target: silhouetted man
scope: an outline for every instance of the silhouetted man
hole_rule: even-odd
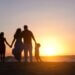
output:
[[[29,53],[30,62],[32,62],[32,38],[36,44],[36,41],[33,34],[29,29],[28,31],[28,26],[26,25],[24,25],[24,32],[23,30],[22,35],[24,43],[24,52],[25,62],[29,61],[28,60],[28,51]]]

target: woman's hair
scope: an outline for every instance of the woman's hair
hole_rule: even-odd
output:
[[[21,32],[21,28],[18,28],[15,33],[14,37],[16,38],[20,36]]]

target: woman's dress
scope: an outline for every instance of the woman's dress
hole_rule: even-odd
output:
[[[14,47],[12,52],[16,59],[19,60],[21,59],[21,55],[23,48],[24,44],[23,46],[22,39],[22,37],[20,36],[18,37],[14,37],[16,40]]]

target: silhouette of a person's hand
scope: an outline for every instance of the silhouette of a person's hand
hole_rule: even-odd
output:
[[[10,48],[12,48],[12,45],[10,45]]]
[[[37,43],[38,42],[35,42],[35,46]]]

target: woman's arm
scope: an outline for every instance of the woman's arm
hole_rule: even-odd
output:
[[[11,44],[11,48],[12,47],[15,41],[15,38],[14,38]]]
[[[5,38],[5,43],[10,47],[11,47],[7,41]]]

